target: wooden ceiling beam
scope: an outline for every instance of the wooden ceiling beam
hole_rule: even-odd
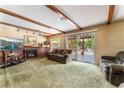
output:
[[[60,30],[55,28],[42,23],[31,19],[20,15],[12,12],[4,9],[2,8],[0,8],[0,12],[4,13],[17,18],[30,22],[36,24],[47,28],[56,30],[61,32],[64,33],[64,31]]]
[[[45,6],[54,12],[62,16],[70,22],[78,28],[76,29],[81,29],[81,27],[71,19],[62,12],[57,8],[55,6],[51,5],[45,5]]]
[[[20,26],[8,23],[4,22],[0,22],[0,24],[1,24],[14,27],[17,28],[19,28],[27,30],[36,32],[43,33],[47,35],[52,35],[50,33],[42,32],[41,31],[30,28]]]
[[[110,5],[109,8],[108,18],[107,23],[110,24],[112,20],[115,7],[115,5]]]

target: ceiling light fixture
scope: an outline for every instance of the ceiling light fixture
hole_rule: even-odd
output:
[[[64,17],[61,17],[57,20],[61,21],[65,21],[68,20]]]
[[[66,20],[66,18],[62,15],[59,13],[58,12],[59,18],[58,19],[59,21]]]
[[[19,29],[18,27],[16,31],[17,31],[18,33]]]

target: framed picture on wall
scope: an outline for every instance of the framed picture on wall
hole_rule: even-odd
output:
[[[32,45],[36,45],[37,43],[37,37],[33,36],[31,36],[25,35],[24,38],[24,44]]]

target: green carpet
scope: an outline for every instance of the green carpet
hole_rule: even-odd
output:
[[[45,58],[41,59],[35,59],[29,60],[23,63],[10,67],[5,70],[4,69],[0,69],[0,87],[6,87],[29,88],[53,88],[51,87],[58,88],[74,88],[72,87],[79,88],[94,88],[92,87],[99,88],[113,88],[114,86],[107,82],[104,77],[103,74],[98,66],[86,63],[81,62],[73,61],[67,64],[62,64],[48,60]]]

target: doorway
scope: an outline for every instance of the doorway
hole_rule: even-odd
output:
[[[95,33],[91,32],[89,33],[83,33],[79,34],[69,35],[67,37],[67,48],[68,48],[72,49],[73,53],[72,51],[73,60],[79,61],[83,62],[94,63],[95,55],[94,51],[95,49]]]

